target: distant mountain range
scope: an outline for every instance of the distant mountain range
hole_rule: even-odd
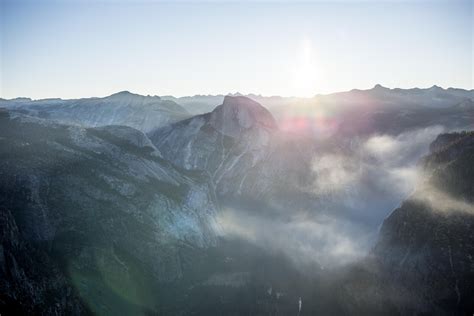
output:
[[[245,96],[263,105],[272,113],[281,129],[321,137],[327,137],[334,134],[347,135],[378,132],[396,134],[406,129],[436,124],[447,125],[452,128],[462,129],[471,124],[474,105],[474,90],[466,90],[454,88],[445,89],[435,86],[425,89],[391,89],[378,85],[368,90],[355,90],[305,98],[272,96],[268,97],[252,94]],[[200,95],[185,97],[159,96],[143,96],[124,91],[104,98],[90,98],[74,100],[51,99],[35,100],[20,98],[8,100],[0,99],[0,106],[21,111],[26,114],[55,120],[68,124],[77,124],[90,127],[103,126],[113,124],[130,126],[145,132],[197,115],[210,112],[224,101],[225,95]],[[244,96],[237,92],[228,96]]]
[[[123,91],[103,98],[89,98],[73,100],[52,99],[34,100],[23,98],[8,100],[0,100],[0,107],[4,107],[27,115],[48,119],[67,124],[71,124],[89,127],[94,127],[110,125],[125,125],[147,132],[157,127],[181,120],[191,116],[183,107],[172,101],[163,100],[157,96],[144,96],[131,93],[127,91]]]
[[[364,90],[355,89],[347,92],[340,92],[324,95],[318,95],[308,98],[292,97],[270,96],[265,96],[254,94],[228,93],[229,96],[245,96],[258,102],[269,109],[274,114],[287,111],[289,106],[296,106],[304,108],[315,106],[329,106],[334,103],[339,107],[343,105],[359,105],[369,100],[378,103],[378,105],[408,105],[417,106],[440,107],[452,106],[461,103],[467,99],[474,100],[474,90],[467,90],[455,88],[444,89],[435,85],[430,88],[420,89],[421,88],[404,89],[398,88],[390,89],[377,84],[372,89]],[[192,114],[200,114],[210,112],[218,105],[222,103],[225,95],[196,95],[183,97],[161,96],[165,100],[170,100],[182,105]]]

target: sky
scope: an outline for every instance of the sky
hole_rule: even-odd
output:
[[[353,89],[368,89],[378,83],[391,88],[429,87],[434,85],[473,89],[473,1],[331,1],[293,2],[285,1],[201,2],[125,1],[103,0],[99,1],[79,0],[48,1],[0,0],[0,97],[69,98],[104,96],[124,90],[146,95],[167,95],[182,96],[200,94],[253,93],[265,95],[309,96]]]

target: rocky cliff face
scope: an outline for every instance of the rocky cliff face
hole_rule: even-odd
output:
[[[417,314],[422,313],[444,315],[469,315],[474,311],[474,163],[474,133],[441,134],[431,146],[432,153],[424,159],[426,179],[407,200],[386,219],[381,227],[379,239],[364,267],[371,272],[360,272],[351,275],[358,281],[348,283],[347,290],[354,299],[354,306],[371,306],[374,310],[383,311],[391,307],[394,313]]]
[[[219,194],[225,196],[250,196],[255,197],[274,196],[278,187],[295,188],[299,187],[307,175],[303,170],[308,170],[312,148],[305,141],[300,139],[295,143],[293,136],[281,132],[272,116],[264,107],[248,98],[226,96],[223,103],[210,113],[194,117],[155,131],[149,134],[152,141],[163,154],[165,158],[188,170],[203,170],[208,172],[214,183]]]
[[[185,109],[173,101],[163,100],[157,96],[144,96],[131,93],[127,91],[123,91],[107,97],[101,98],[89,98],[74,100],[50,99],[38,100],[34,101],[26,99],[0,100],[0,107],[5,107],[29,115],[54,120],[61,123],[78,125],[85,127],[94,127],[110,125],[123,125],[132,127],[142,131],[147,132],[155,128],[169,124],[189,117],[190,115]]]
[[[215,206],[214,194],[205,174],[178,169],[164,159],[143,133],[129,127],[115,126],[87,129],[57,124],[34,118],[2,111],[0,121],[0,207],[10,210],[22,238],[55,262],[90,311],[100,313],[135,313],[153,309],[156,302],[153,292],[157,285],[179,279],[190,264],[192,256],[197,250],[214,245],[216,241]],[[33,294],[45,299],[41,289]]]

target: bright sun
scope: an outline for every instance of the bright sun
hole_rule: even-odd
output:
[[[305,97],[310,97],[315,95],[317,91],[318,78],[321,74],[321,67],[317,66],[314,52],[312,48],[312,44],[310,40],[306,38],[301,43],[297,60],[296,64],[293,71],[292,89],[294,96]]]

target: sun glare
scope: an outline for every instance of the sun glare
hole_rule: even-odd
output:
[[[311,40],[304,38],[299,46],[298,54],[296,64],[293,71],[292,90],[294,95],[300,97],[310,97],[315,95],[317,91],[318,80],[321,76],[322,70],[317,63]]]

